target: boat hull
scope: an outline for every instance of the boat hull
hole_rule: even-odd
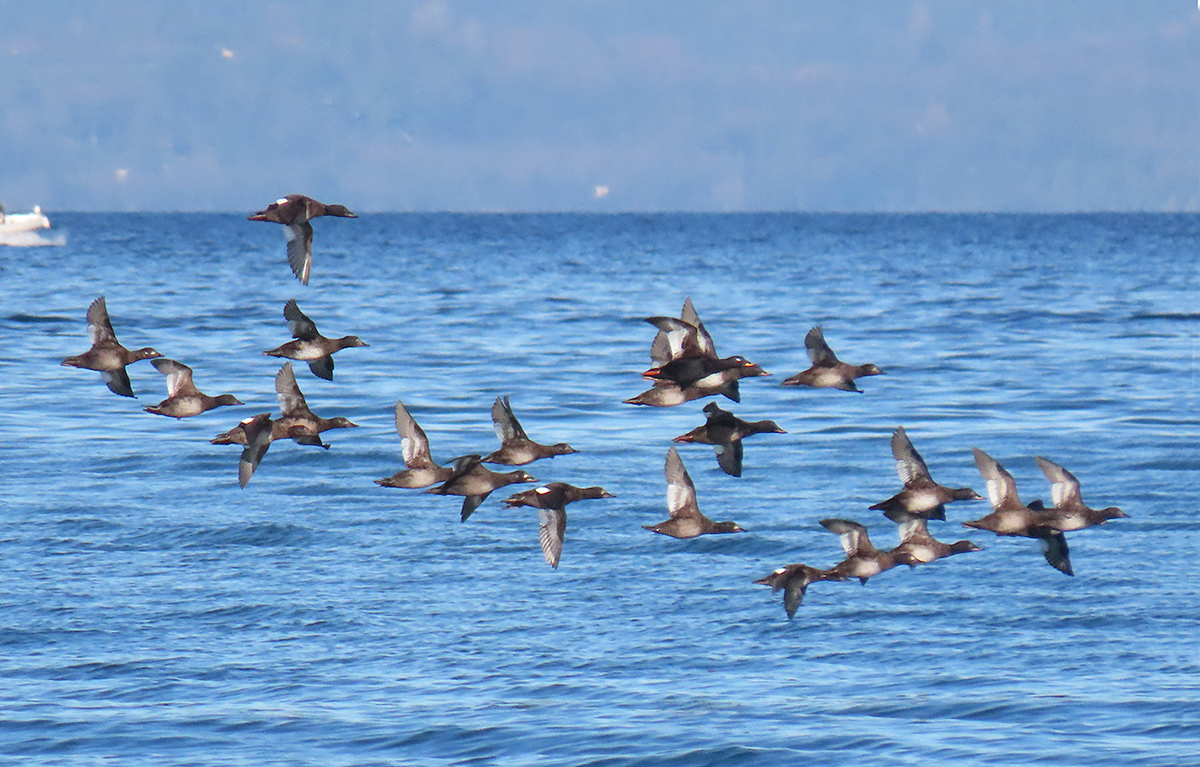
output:
[[[0,217],[0,234],[5,234],[30,231],[41,229],[50,228],[50,223],[47,217],[41,213],[40,208],[36,208],[30,213],[7,214]]]

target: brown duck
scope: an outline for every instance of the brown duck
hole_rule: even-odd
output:
[[[1062,531],[1072,531],[1103,524],[1112,519],[1125,518],[1130,516],[1117,507],[1109,507],[1102,509],[1092,509],[1082,502],[1079,482],[1072,473],[1061,466],[1041,457],[1034,458],[1050,482],[1053,508],[1048,510],[1053,528]]]
[[[964,526],[990,531],[998,535],[1035,538],[1039,541],[1045,558],[1051,566],[1067,575],[1073,575],[1067,540],[1063,532],[1055,527],[1056,521],[1053,513],[1043,509],[1030,508],[1021,502],[1017,494],[1016,484],[1011,474],[986,453],[976,447],[972,450],[981,475],[986,480],[988,496],[993,508],[992,513],[978,520],[963,522]]]
[[[395,428],[401,439],[401,452],[406,468],[390,477],[376,480],[377,484],[387,487],[404,488],[421,488],[447,481],[454,473],[454,468],[441,466],[434,462],[431,456],[428,439],[425,433],[408,412],[402,402],[398,401],[395,407]]]
[[[240,405],[244,404],[232,394],[225,394],[213,397],[200,392],[193,383],[193,372],[191,368],[179,362],[165,358],[159,358],[152,361],[156,369],[167,377],[168,397],[156,405],[143,408],[148,412],[180,419],[197,415],[220,406]]]
[[[654,379],[653,388],[624,402],[630,404],[669,407],[699,398],[721,394],[736,402],[740,400],[738,379],[745,377],[770,375],[765,370],[741,357],[719,359],[713,342],[688,297],[685,302],[679,319],[660,316],[646,318],[659,329],[651,345],[651,356],[654,366],[642,375]]]
[[[563,482],[553,482],[544,486],[514,494],[504,501],[507,507],[529,506],[537,509],[540,528],[539,533],[540,543],[544,557],[551,567],[556,569],[560,560],[567,521],[566,508],[568,504],[581,500],[610,498],[615,497],[599,486],[580,488]]]
[[[530,439],[513,413],[508,396],[496,398],[491,410],[494,429],[502,447],[483,458],[482,462],[509,465],[524,465],[542,458],[571,454],[578,452],[565,442],[552,445],[543,445],[535,442]]]
[[[461,511],[461,521],[465,522],[485,499],[497,488],[520,482],[533,482],[538,481],[523,470],[517,470],[505,473],[495,472],[482,465],[479,455],[466,455],[455,460],[453,474],[441,485],[426,492],[436,494],[465,496]]]
[[[691,538],[706,534],[738,533],[746,531],[732,521],[715,522],[703,515],[698,507],[694,485],[674,446],[668,450],[665,466],[665,473],[667,484],[667,502],[670,519],[655,525],[643,527],[654,532],[676,538]]]
[[[274,349],[262,353],[267,356],[306,361],[314,374],[326,380],[333,380],[334,362],[332,355],[340,349],[369,346],[357,336],[349,335],[338,338],[322,337],[313,321],[300,310],[294,298],[285,303],[284,313],[294,340]]]
[[[284,225],[287,239],[287,252],[289,263],[295,276],[304,286],[309,283],[312,266],[312,241],[313,231],[310,220],[320,216],[331,216],[353,218],[358,217],[341,204],[325,204],[303,195],[291,194],[277,200],[263,210],[248,217],[250,221],[268,221]]]
[[[115,393],[127,397],[135,397],[125,366],[137,361],[162,357],[154,348],[147,347],[131,351],[118,342],[106,308],[104,295],[91,302],[86,314],[89,338],[93,346],[84,353],[63,359],[61,365],[99,371],[108,388]]]
[[[840,361],[826,342],[821,326],[811,328],[805,339],[806,349],[812,365],[809,369],[781,381],[783,385],[807,386],[815,388],[834,388],[846,391],[860,392],[854,382],[857,377],[880,375],[884,372],[874,364],[852,365]]]
[[[710,402],[702,409],[706,414],[706,423],[681,436],[674,438],[673,442],[715,445],[718,464],[725,473],[740,477],[742,473],[743,461],[743,440],[747,437],[763,433],[787,433],[773,421],[767,420],[749,422],[736,417],[733,413],[723,410],[714,402]]]
[[[291,438],[302,444],[321,444],[319,433],[336,428],[356,428],[357,424],[344,417],[322,418],[311,411],[296,381],[291,363],[284,364],[276,375],[275,386],[281,414],[275,422],[284,424],[280,428]]]
[[[809,584],[819,581],[845,581],[845,576],[833,573],[829,570],[823,570],[803,564],[791,564],[776,570],[770,574],[753,582],[757,584],[771,586],[772,594],[784,589],[784,605],[788,618],[792,619],[803,599]]]
[[[890,552],[897,562],[914,567],[919,564],[925,564],[956,554],[979,551],[983,549],[970,541],[962,540],[949,544],[933,538],[928,531],[926,516],[898,509],[891,509],[884,512],[887,517],[898,524],[901,543]]]
[[[824,519],[820,524],[838,535],[847,557],[828,571],[834,575],[857,578],[864,586],[869,578],[895,567],[897,561],[891,553],[877,550],[871,543],[865,526],[853,521],[842,519]]]
[[[896,429],[892,437],[891,446],[896,465],[897,473],[905,488],[892,497],[868,508],[886,512],[894,510],[920,515],[926,519],[945,520],[944,504],[959,500],[981,500],[982,496],[969,488],[949,488],[936,483],[932,478],[925,462],[914,447],[901,426]]]
[[[239,460],[239,486],[244,489],[252,477],[262,459],[265,455],[272,441],[273,423],[269,413],[263,413],[241,421],[239,427],[246,441]]]

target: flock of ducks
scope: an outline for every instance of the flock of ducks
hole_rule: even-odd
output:
[[[901,564],[912,567],[981,548],[969,540],[948,544],[931,537],[927,522],[946,519],[945,504],[984,498],[969,488],[949,488],[936,483],[902,426],[892,435],[891,446],[903,490],[872,506],[898,525],[900,544],[887,551],[874,547],[863,524],[847,519],[824,519],[820,524],[839,536],[846,558],[827,569],[791,563],[754,582],[784,591],[784,608],[792,619],[811,582],[866,580]],[[464,523],[492,492],[509,484],[537,482],[525,470],[494,471],[484,464],[522,466],[541,459],[578,452],[568,444],[542,445],[527,437],[506,396],[496,398],[490,413],[501,447],[492,453],[461,456],[445,467],[432,460],[428,437],[400,401],[395,405],[395,424],[405,468],[376,482],[381,486],[463,497],[460,518]],[[1013,476],[983,451],[973,447],[975,461],[986,485],[993,512],[963,525],[1001,535],[1038,539],[1048,564],[1073,576],[1065,534],[1128,516],[1117,508],[1091,509],[1083,503],[1078,480],[1068,470],[1040,456],[1035,459],[1050,482],[1053,506],[1019,501]],[[659,316],[646,318],[658,330],[649,350],[654,366],[642,373],[653,385],[626,403],[666,408],[717,394],[740,403],[739,379],[770,374],[740,355],[721,358],[689,298],[679,317]],[[192,369],[147,347],[130,351],[118,342],[102,295],[90,304],[86,316],[91,349],[62,361],[63,365],[99,371],[108,388],[120,396],[135,397],[125,367],[147,358],[166,378],[168,398],[144,411],[178,419],[192,417],[221,406],[245,404],[230,394],[209,397],[195,386]],[[273,442],[284,440],[327,449],[320,435],[330,429],[357,427],[345,417],[323,418],[309,408],[289,360],[274,377],[280,417],[257,413],[210,442],[243,446],[238,467],[238,484],[244,489]],[[559,566],[567,523],[566,506],[575,501],[615,497],[600,487],[579,488],[566,483],[554,482],[509,496],[506,506],[538,509],[540,545],[546,562],[555,569]],[[665,466],[669,519],[644,529],[676,538],[745,532],[735,521],[714,522],[700,512],[695,487],[674,445],[668,448]],[[326,205],[302,195],[287,195],[248,219],[280,223],[286,228],[288,261],[297,279],[307,286],[312,272],[312,218],[324,215],[356,218],[344,205]],[[744,421],[712,401],[703,408],[707,422],[673,441],[714,445],[720,470],[736,478],[743,473],[743,441],[754,434],[785,433],[774,421]],[[325,338],[293,298],[284,305],[284,317],[294,339],[262,354],[306,362],[314,376],[333,381],[333,354],[343,349],[368,345],[356,336]],[[853,365],[841,362],[825,340],[821,327],[813,327],[804,340],[812,367],[781,382],[786,385],[860,392],[854,380],[884,373],[874,364]]]

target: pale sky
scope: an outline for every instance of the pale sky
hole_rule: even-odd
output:
[[[1193,0],[662,0],[434,0],[353,2],[0,1],[0,201],[15,209],[252,211],[296,191],[358,210],[564,211],[928,211],[1200,210],[1200,12]]]

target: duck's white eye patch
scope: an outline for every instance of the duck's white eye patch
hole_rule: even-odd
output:
[[[283,205],[289,202],[287,198],[280,198],[275,201],[276,206],[277,205]]]
[[[536,489],[535,492],[541,495],[547,494],[551,492],[548,487],[543,486]]]
[[[783,574],[786,570],[786,568],[780,568],[776,570],[775,570],[773,574],[777,575],[779,574]]]

